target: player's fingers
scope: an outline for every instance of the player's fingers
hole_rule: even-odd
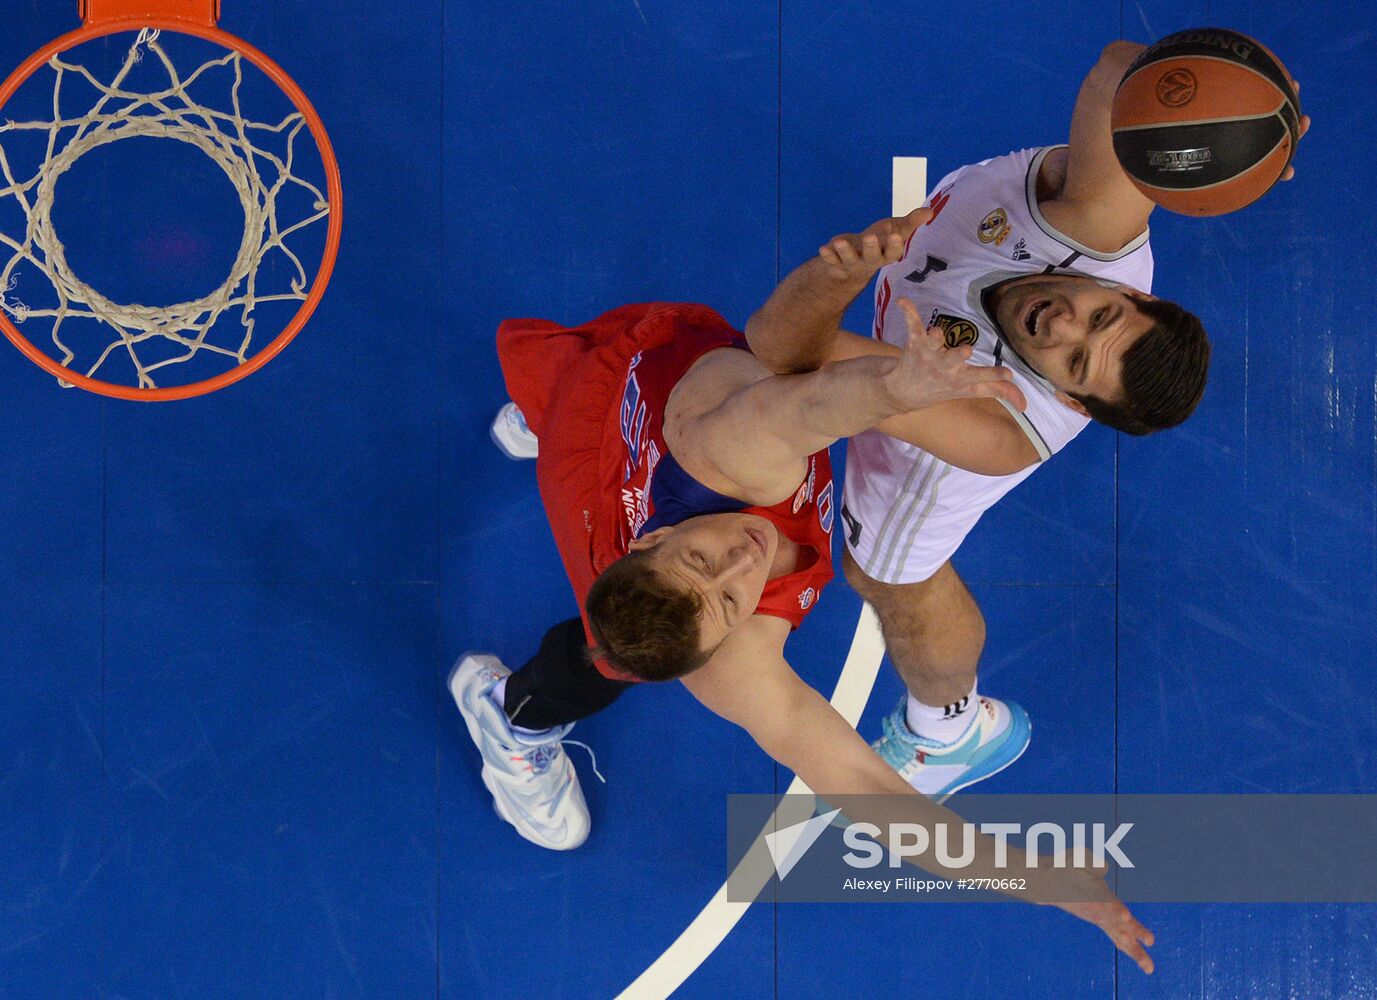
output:
[[[1298,133],[1299,137],[1304,137],[1309,130],[1311,125],[1311,118],[1307,115],[1303,115],[1299,123]]]
[[[922,331],[923,327],[916,308],[909,299],[900,299],[898,304],[909,332],[911,342]]]
[[[1012,374],[1008,368],[1001,366],[991,366],[971,364],[967,364],[964,369],[968,378],[973,381],[1002,382],[1011,382]],[[964,361],[971,357],[973,348],[966,346],[958,349]]]
[[[819,256],[834,277],[841,279],[848,277],[848,271],[836,253],[829,245],[820,249]]]
[[[1019,387],[1010,381],[999,385],[999,396],[1020,412],[1026,411],[1028,404],[1025,395]]]
[[[992,381],[986,380],[969,387],[970,394],[975,397],[1001,399],[1020,412],[1026,410],[1026,398],[1019,388],[1010,382],[1004,381]]]
[[[874,233],[867,233],[862,238],[862,259],[868,263],[877,263],[882,254],[880,237]]]
[[[914,308],[905,300],[905,318],[910,332],[904,350],[904,357],[910,366],[915,366],[924,370],[930,369],[935,361],[941,359],[940,348],[944,345],[934,337],[933,328],[921,329],[921,323]]]
[[[842,265],[851,266],[858,262],[859,258],[850,240],[839,237],[830,242]]]
[[[1119,950],[1133,959],[1140,969],[1146,974],[1150,975],[1154,972],[1155,966],[1151,958],[1145,950],[1137,941],[1116,939],[1115,943]]]
[[[1020,389],[1013,383],[1011,371],[1001,366],[988,367],[972,365],[966,365],[966,378],[969,385],[976,389],[979,395],[1004,399],[1020,411],[1026,410],[1026,398]]]
[[[1124,918],[1132,937],[1150,948],[1155,942],[1155,935],[1148,929],[1129,912],[1125,910]]]
[[[1149,930],[1120,902],[1116,900],[1113,906],[1113,915],[1110,919],[1115,926],[1112,930],[1107,929],[1115,943],[1123,952],[1133,958],[1146,974],[1152,974],[1154,965],[1144,946],[1151,947],[1155,942],[1155,935]]]
[[[1294,168],[1288,166],[1285,170],[1280,179],[1285,182],[1293,179],[1295,175],[1295,172]]]
[[[932,209],[928,207],[921,207],[912,211],[898,220],[899,228],[904,235],[905,239],[910,235],[921,225],[931,220],[933,216]]]
[[[887,260],[892,262],[902,258],[905,240],[904,236],[900,233],[896,231],[891,231],[885,242],[884,255]]]

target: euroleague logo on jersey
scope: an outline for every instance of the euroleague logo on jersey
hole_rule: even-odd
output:
[[[976,344],[978,340],[978,331],[976,327],[971,321],[958,317],[939,313],[934,310],[928,322],[928,326],[938,326],[943,330],[945,346],[949,349]]]
[[[977,235],[981,243],[999,245],[1003,243],[1010,233],[1010,227],[1006,210],[1000,206],[988,213],[978,226]]]
[[[801,610],[807,610],[812,604],[816,597],[816,592],[814,588],[809,587],[799,594],[798,602]]]

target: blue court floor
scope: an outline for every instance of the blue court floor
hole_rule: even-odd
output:
[[[1037,724],[1028,754],[982,791],[1377,792],[1377,456],[1376,215],[1377,41],[1369,3],[973,0],[948,6],[812,0],[425,0],[225,0],[221,25],[277,58],[311,96],[337,144],[346,190],[345,238],[332,288],[312,322],[279,359],[241,384],[189,402],[140,406],[69,390],[0,344],[0,997],[4,1000],[518,1000],[614,997],[665,952],[725,879],[726,794],[783,790],[791,777],[676,685],[634,691],[576,733],[596,750],[606,786],[577,758],[595,823],[588,845],[565,856],[531,847],[495,817],[443,678],[460,651],[481,647],[519,665],[548,625],[574,611],[527,465],[507,462],[488,443],[487,422],[504,397],[492,332],[509,315],[578,322],[626,301],[701,299],[739,323],[824,239],[889,214],[892,156],[927,156],[929,177],[1014,148],[1064,141],[1076,88],[1105,42],[1218,23],[1262,38],[1300,80],[1314,128],[1299,150],[1297,179],[1241,213],[1207,221],[1154,216],[1155,290],[1198,311],[1216,344],[1211,388],[1197,416],[1180,430],[1140,441],[1095,426],[985,518],[956,558],[990,623],[982,690],[1021,701]],[[1056,911],[1025,906],[755,905],[675,994],[687,998],[1377,998],[1377,907],[1160,905],[1135,908],[1157,935],[1155,977],[1144,977],[1095,930]],[[104,204],[166,191],[205,227],[239,209],[191,160],[89,177]],[[801,674],[830,693],[855,632],[860,601],[839,581],[788,649]],[[11,0],[0,15],[2,72],[77,22],[76,0]],[[872,737],[901,687],[886,665],[859,726]]]

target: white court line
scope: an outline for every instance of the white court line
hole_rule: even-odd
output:
[[[927,161],[925,157],[905,157],[897,156],[892,158],[892,216],[901,217],[922,206],[926,199]]]
[[[664,953],[619,995],[618,1000],[666,1000],[712,953],[745,914],[750,903],[729,901],[725,881],[696,917]],[[885,650],[877,617],[867,603],[862,610],[845,664],[830,699],[831,705],[855,728],[873,688]],[[795,776],[785,794],[808,793],[807,786]],[[764,881],[747,893],[756,896],[764,886]],[[756,872],[766,871],[757,865]]]

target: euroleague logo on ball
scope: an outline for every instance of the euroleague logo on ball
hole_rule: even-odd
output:
[[[1189,70],[1178,68],[1167,72],[1157,81],[1155,89],[1157,99],[1164,105],[1171,107],[1180,107],[1190,102],[1196,94],[1197,84],[1195,77]]]

